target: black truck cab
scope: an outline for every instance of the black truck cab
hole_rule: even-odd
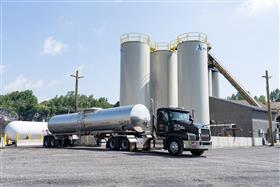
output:
[[[157,110],[156,121],[156,128],[155,126],[157,138],[163,140],[163,147],[168,150],[170,154],[176,155],[180,155],[185,150],[191,151],[192,154],[198,156],[202,155],[205,150],[208,150],[211,145],[210,139],[211,139],[210,131],[207,125],[197,124],[199,123],[194,123],[192,117],[188,111],[178,108],[160,108]]]

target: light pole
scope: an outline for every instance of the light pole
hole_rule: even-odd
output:
[[[271,78],[271,76],[268,76],[268,71],[267,69],[265,73],[267,73],[263,76],[262,77],[266,79],[266,84],[267,100],[268,113],[269,125],[269,132],[270,136],[271,146],[274,146],[274,140],[272,126],[272,117],[271,113],[270,100],[269,83],[269,78]]]
[[[78,110],[78,81],[80,78],[84,78],[84,76],[79,76],[79,72],[80,71],[76,70],[76,74],[74,75],[70,75],[70,76],[75,78],[75,112],[79,111]]]

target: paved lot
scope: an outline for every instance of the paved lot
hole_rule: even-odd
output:
[[[146,152],[124,152],[108,151],[104,149],[79,147],[66,149],[23,148],[13,148],[11,147],[0,150],[1,162],[2,167],[1,182],[2,186],[104,186],[280,186],[280,148],[272,147],[239,148],[225,149],[214,149],[209,151],[202,157],[192,157],[188,151],[182,157],[171,157],[167,153],[162,151]]]

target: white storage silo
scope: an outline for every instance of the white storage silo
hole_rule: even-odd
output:
[[[157,50],[151,53],[150,68],[151,75],[150,78],[150,95],[154,102],[155,112],[157,108],[164,107],[178,107],[178,86],[177,63],[177,52],[169,50],[168,44],[166,47],[157,49]]]
[[[207,38],[205,34],[199,33],[188,33],[177,37],[178,45],[177,44],[178,62],[178,77],[179,99],[179,106],[184,108],[188,110],[194,110],[195,114],[194,121],[204,124],[209,124],[210,121],[209,116],[209,107],[208,84],[208,61],[207,42]]]
[[[121,36],[121,68],[120,89],[120,106],[136,104],[144,104],[148,108],[150,108],[150,95],[149,91],[150,69],[150,45],[149,47],[150,42],[149,37],[145,35],[136,33],[130,33]]]
[[[219,78],[219,71],[216,69],[212,69],[212,96],[215,97],[219,98],[220,97],[220,93]]]
[[[209,96],[212,96],[212,69],[210,68],[208,68],[208,90]]]

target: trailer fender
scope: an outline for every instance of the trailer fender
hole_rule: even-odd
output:
[[[129,142],[132,143],[137,143],[137,140],[135,136],[133,135],[128,135],[126,136]]]

